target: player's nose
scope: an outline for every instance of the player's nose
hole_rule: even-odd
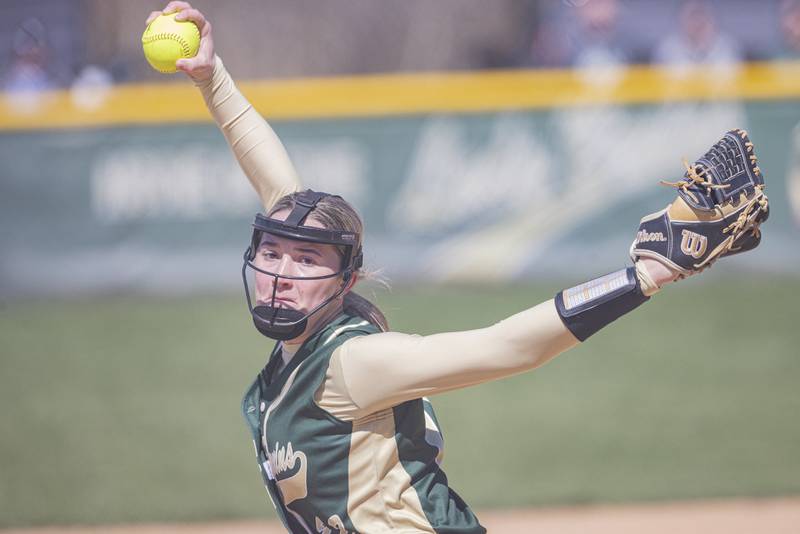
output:
[[[284,254],[281,258],[276,270],[276,274],[280,275],[281,277],[288,276],[297,276],[298,269],[297,268],[297,264],[292,257],[288,254]],[[291,282],[291,279],[284,278],[280,278],[280,282]]]

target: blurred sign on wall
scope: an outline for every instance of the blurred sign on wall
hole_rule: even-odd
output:
[[[721,269],[800,273],[800,240],[798,236],[800,175],[800,101],[569,108],[525,112],[281,122],[275,124],[308,187],[340,193],[358,207],[367,222],[366,256],[368,267],[383,268],[391,279],[503,281],[545,276],[590,276],[623,265],[639,218],[666,205],[675,193],[657,184],[660,179],[677,179],[682,173],[681,158],[696,159],[730,127],[748,128],[766,174],[772,212],[761,248],[755,253],[725,260]],[[0,184],[0,293],[7,295],[78,293],[89,291],[193,291],[235,287],[252,216],[261,206],[215,127],[205,124],[0,133],[0,157],[4,163]]]

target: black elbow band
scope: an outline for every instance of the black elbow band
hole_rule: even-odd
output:
[[[642,292],[636,273],[635,268],[627,268],[606,275],[558,293],[555,298],[557,311],[565,325],[579,341],[583,341],[605,326],[649,300]]]

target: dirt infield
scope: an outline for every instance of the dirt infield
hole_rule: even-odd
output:
[[[635,505],[570,507],[502,511],[494,510],[477,514],[490,533],[574,534],[597,533],[632,534],[672,534],[678,532],[682,534],[800,534],[800,497],[765,500],[737,500]],[[83,527],[0,530],[2,534],[209,534],[215,533],[238,534],[284,534],[285,530],[276,522],[228,522],[200,524],[161,524],[87,528]]]

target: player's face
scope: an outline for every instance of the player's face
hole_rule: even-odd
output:
[[[252,263],[259,269],[280,275],[306,278],[332,275],[340,270],[342,258],[334,245],[304,242],[264,233]],[[341,276],[314,280],[298,280],[286,278],[278,278],[259,272],[255,272],[255,296],[258,305],[273,305],[277,307],[288,308],[307,313],[323,302],[339,289],[341,282]],[[288,216],[288,212],[278,212],[272,217],[281,220]],[[310,218],[305,225],[322,228],[320,224]],[[274,304],[272,301],[273,290],[277,283]]]

